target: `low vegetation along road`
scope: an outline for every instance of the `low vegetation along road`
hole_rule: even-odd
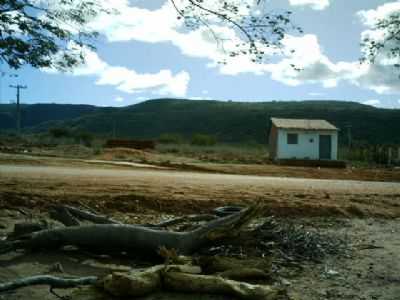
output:
[[[5,205],[11,201],[28,206],[43,205],[59,201],[94,205],[100,209],[121,208],[134,212],[152,210],[171,212],[191,212],[206,211],[213,207],[229,204],[245,204],[257,201],[262,201],[272,213],[280,215],[343,215],[396,217],[400,216],[400,183],[308,179],[216,174],[109,166],[101,165],[95,166],[81,163],[82,165],[65,166],[61,165],[47,165],[47,166],[24,164],[15,165],[7,164],[0,165],[0,204]]]

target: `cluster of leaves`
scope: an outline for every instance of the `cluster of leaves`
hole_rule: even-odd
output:
[[[80,1],[68,0],[41,1],[29,0],[0,0],[0,59],[12,68],[17,69],[23,65],[28,64],[36,68],[52,67],[64,70],[82,63],[84,59],[81,49],[85,47],[93,48],[92,41],[98,33],[85,29],[84,25],[104,10],[95,1],[87,0]]]
[[[400,59],[400,13],[399,12],[389,15],[388,17],[377,20],[373,29],[375,31],[384,33],[381,39],[377,39],[371,36],[367,36],[363,39],[361,44],[364,54],[362,58],[362,62],[366,62],[375,63],[377,59],[381,57],[385,57],[391,59]],[[397,68],[400,68],[400,63],[396,63],[392,65]]]
[[[239,1],[187,0],[181,1],[179,6],[175,0],[171,0],[179,15],[178,19],[183,18],[187,27],[193,30],[202,27],[206,27],[212,35],[219,48],[223,50],[227,57],[233,57],[244,55],[248,56],[253,62],[263,62],[267,57],[267,52],[274,51],[282,49],[282,42],[287,32],[292,31],[302,32],[301,28],[294,25],[291,21],[291,12],[287,11],[274,13],[270,11],[264,12],[259,4],[260,2],[249,4],[251,1]],[[218,26],[228,27],[234,31],[237,38],[233,47],[224,48],[224,42],[226,42],[226,37],[217,30]],[[223,65],[227,63],[227,58],[220,61]]]

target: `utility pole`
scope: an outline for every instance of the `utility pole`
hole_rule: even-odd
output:
[[[347,134],[348,144],[349,149],[351,148],[352,144],[352,136],[351,132],[352,126],[351,124],[347,124],[346,126],[347,130]]]
[[[20,135],[21,131],[21,123],[20,106],[20,90],[23,89],[27,89],[27,86],[19,85],[20,84],[16,85],[10,85],[10,88],[15,88],[17,91],[17,101],[16,105],[17,113],[16,126],[17,130],[17,134]]]

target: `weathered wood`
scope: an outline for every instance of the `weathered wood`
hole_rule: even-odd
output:
[[[174,249],[181,254],[189,254],[203,246],[226,237],[231,237],[237,234],[241,228],[250,222],[258,212],[258,207],[250,207],[238,213],[212,221],[201,227],[195,230],[187,232],[175,232],[151,229],[141,226],[117,224],[104,224],[86,225],[52,229],[36,232],[20,240],[5,242],[0,245],[0,254],[19,249],[55,249],[70,245],[83,248],[106,252],[113,251],[138,253],[149,254],[157,254],[159,248],[163,246],[169,249]]]
[[[266,300],[285,299],[286,293],[284,290],[266,285],[255,285],[224,278],[220,276],[206,275],[200,275],[201,268],[195,266],[179,265],[159,265],[142,271],[135,271],[128,273],[114,273],[107,276],[100,282],[99,287],[114,296],[121,297],[138,297],[145,296],[160,290],[166,290],[178,292],[184,292],[212,294],[222,294],[252,300]]]
[[[0,283],[0,292],[3,292],[18,289],[24,287],[38,285],[48,285],[52,288],[69,288],[86,285],[92,285],[96,283],[98,279],[96,276],[92,276],[77,278],[64,278],[47,275],[39,275],[35,276],[17,279],[9,282],[4,283]]]
[[[15,239],[28,234],[39,231],[43,230],[48,229],[48,225],[46,223],[38,222],[24,222],[22,223],[17,223],[14,225],[14,229],[12,233],[10,234],[9,239]]]
[[[107,276],[101,280],[100,285],[107,292],[116,297],[125,297],[129,296],[136,297],[144,296],[155,292],[159,290],[163,289],[163,276],[165,272],[172,270],[176,272],[180,272],[192,274],[201,274],[201,268],[197,266],[181,265],[158,265],[142,270],[135,270],[131,272],[116,272]]]
[[[50,211],[50,217],[55,220],[58,221],[63,224],[63,225],[68,227],[73,226],[78,226],[81,224],[80,223],[65,207],[61,206],[55,206],[57,207],[53,207]]]
[[[66,210],[70,214],[76,218],[92,222],[96,224],[121,224],[121,223],[106,216],[96,214],[87,210],[80,209],[73,207],[65,205],[59,205],[54,207],[57,210]]]
[[[223,278],[218,276],[206,275],[199,275],[187,274],[179,272],[165,272],[163,275],[163,283],[165,288],[169,290],[183,292],[197,293],[220,294],[229,295],[243,299],[256,300],[265,300],[284,299],[286,294],[284,290],[265,285],[255,285]]]
[[[105,277],[102,281],[102,286],[105,291],[114,296],[119,297],[138,297],[147,295],[152,293],[162,288],[161,271],[166,266],[162,265],[158,265],[147,269],[142,272],[137,272],[137,271],[128,273],[118,272],[109,275]]]
[[[164,221],[157,224],[151,225],[148,227],[165,227],[172,226],[185,222],[191,222],[210,221],[214,220],[218,217],[217,216],[209,214],[205,214],[201,215],[191,215],[179,217]]]

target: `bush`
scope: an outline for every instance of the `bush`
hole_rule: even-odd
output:
[[[215,137],[213,136],[208,135],[204,134],[195,134],[192,136],[191,143],[192,145],[201,146],[213,146],[215,145],[217,141]]]
[[[179,144],[183,143],[183,139],[181,135],[177,134],[170,133],[166,133],[159,136],[161,137],[158,138],[158,142],[162,144]]]
[[[60,138],[69,137],[71,136],[71,132],[66,128],[58,127],[60,128],[51,128],[49,129],[49,133],[52,137],[56,138]]]
[[[86,147],[90,147],[92,143],[94,137],[91,133],[84,131],[74,132],[74,137],[76,141],[77,142],[86,146]]]

